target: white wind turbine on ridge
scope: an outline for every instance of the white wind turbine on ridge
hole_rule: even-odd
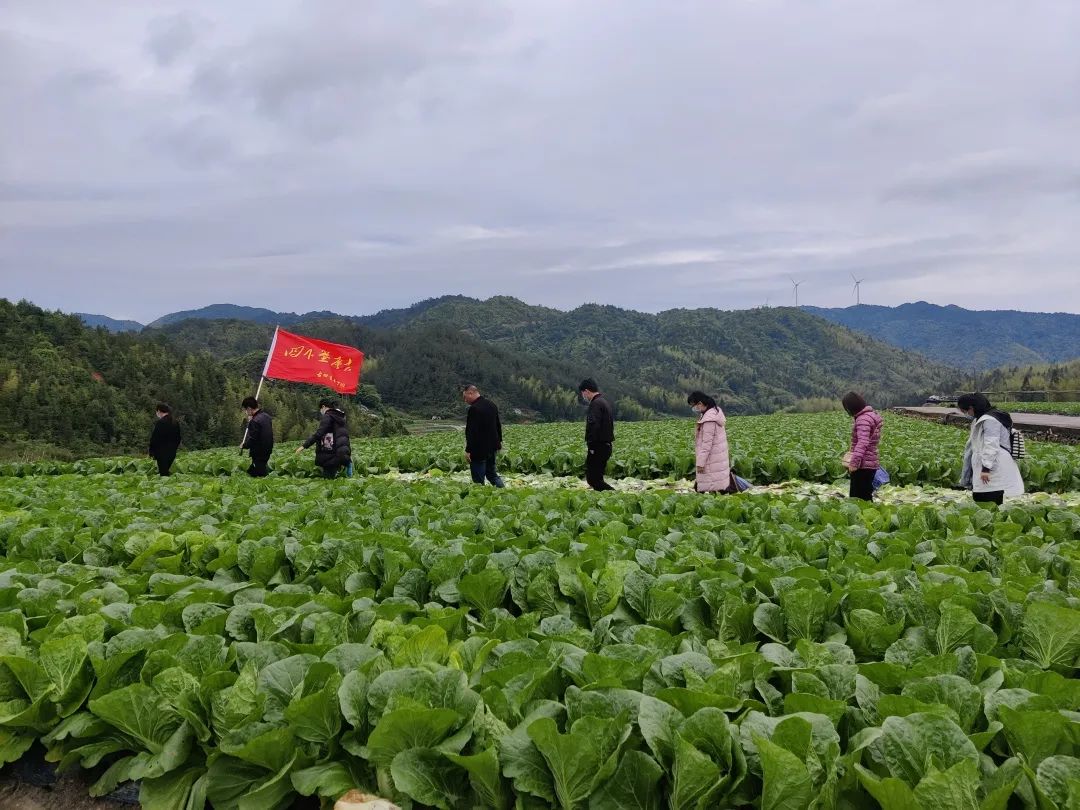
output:
[[[857,305],[861,305],[861,289],[860,285],[866,279],[859,279],[855,277],[853,273],[850,274],[854,282],[853,291],[856,297]]]

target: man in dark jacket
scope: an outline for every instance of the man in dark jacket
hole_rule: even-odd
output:
[[[253,477],[264,477],[268,475],[268,462],[274,446],[272,419],[260,406],[258,400],[254,397],[248,397],[243,400],[242,407],[248,417],[248,421],[242,449],[248,449],[251,460],[247,473]]]
[[[156,407],[156,421],[153,428],[149,443],[148,455],[156,460],[160,476],[169,476],[171,466],[175,459],[181,440],[180,428],[171,415],[171,408],[166,403],[159,403]]]
[[[612,408],[606,397],[600,392],[594,379],[589,378],[582,381],[579,386],[579,391],[583,399],[589,403],[586,425],[585,439],[587,448],[586,467],[586,480],[590,487],[598,491],[614,490],[604,479],[607,462],[611,458],[614,438],[613,413]]]
[[[334,478],[342,468],[348,470],[351,466],[351,446],[346,421],[346,413],[331,399],[323,399],[318,403],[321,417],[318,429],[296,451],[297,455],[312,445],[316,445],[315,462],[322,470],[325,477]]]
[[[474,483],[484,484],[485,479],[498,488],[504,487],[504,482],[497,473],[496,462],[496,455],[502,446],[502,429],[498,409],[494,403],[482,396],[475,385],[468,385],[463,392],[463,399],[469,405],[466,422],[466,442],[465,455],[470,464],[471,475]]]

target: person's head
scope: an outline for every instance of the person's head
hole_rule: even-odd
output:
[[[593,378],[585,378],[579,385],[578,389],[580,394],[586,401],[591,402],[593,398],[599,394],[599,387]]]
[[[848,392],[842,399],[842,404],[848,415],[854,417],[864,409],[867,405],[866,400],[859,394],[855,392]]]
[[[242,408],[249,416],[253,416],[260,408],[258,400],[254,396],[249,396],[244,399],[242,403]]]
[[[477,386],[471,384],[464,387],[462,393],[463,398],[466,403],[472,405],[481,395]]]
[[[698,414],[703,414],[712,409],[718,407],[715,399],[700,391],[693,391],[687,396],[687,401],[693,411]]]
[[[957,407],[964,413],[973,418],[980,418],[992,409],[992,405],[984,394],[978,393],[971,393],[960,396],[957,401]]]
[[[156,415],[159,419],[171,414],[171,410],[169,405],[165,403],[158,403],[156,406]]]
[[[327,398],[322,398],[319,402],[319,410],[321,414],[325,414],[327,410],[338,409],[337,404],[334,400]]]

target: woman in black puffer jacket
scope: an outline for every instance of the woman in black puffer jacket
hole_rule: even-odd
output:
[[[351,448],[345,413],[332,400],[322,399],[319,403],[321,417],[318,429],[296,450],[297,454],[314,444],[316,448],[315,459],[316,463],[323,471],[325,477],[333,479],[342,468],[351,469]]]

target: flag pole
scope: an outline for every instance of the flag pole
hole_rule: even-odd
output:
[[[280,327],[276,324],[272,340],[262,372],[261,372],[254,399],[258,400],[261,393],[261,389],[266,377],[265,376],[272,358]],[[246,424],[240,448],[241,454],[249,432],[249,428]]]

